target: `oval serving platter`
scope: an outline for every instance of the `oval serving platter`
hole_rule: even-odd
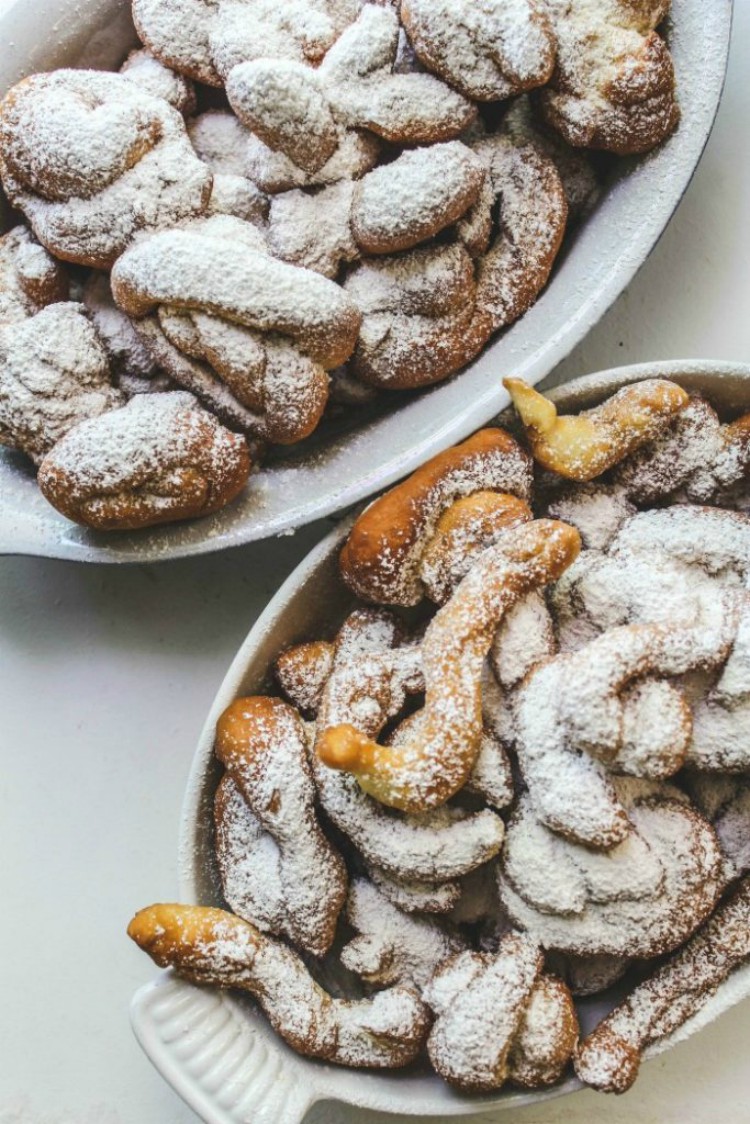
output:
[[[208,1124],[299,1124],[316,1101],[332,1101],[403,1115],[466,1116],[539,1102],[583,1088],[575,1076],[542,1093],[507,1090],[484,1096],[464,1096],[448,1088],[438,1077],[425,1071],[384,1074],[343,1069],[300,1057],[279,1040],[261,1013],[245,997],[192,986],[167,971],[137,992],[131,1010],[134,1031],[143,1049],[167,1081]],[[213,848],[213,799],[222,770],[213,753],[215,725],[222,711],[238,696],[270,690],[269,666],[281,649],[311,637],[330,634],[355,602],[338,575],[337,560],[340,546],[351,525],[347,520],[326,537],[288,578],[252,629],[233,662],[211,708],[195,754],[183,806],[179,856],[179,901],[224,906]],[[651,376],[674,379],[691,392],[703,391],[721,411],[736,412],[750,410],[750,366],[707,361],[665,362],[621,368],[576,380],[550,394],[561,410],[573,412],[593,406],[623,385]],[[750,994],[750,963],[731,975],[698,1013],[671,1036],[646,1050],[646,1058],[658,1055],[701,1029]],[[616,1004],[622,993],[617,988],[577,1003],[583,1031],[587,1032]]]
[[[674,59],[682,116],[678,131],[660,148],[644,158],[620,161],[593,214],[568,240],[548,286],[531,310],[493,343],[468,368],[447,383],[389,405],[388,411],[264,467],[237,502],[215,515],[192,523],[127,534],[105,536],[80,528],[58,515],[40,495],[29,464],[20,455],[0,451],[0,553],[38,555],[90,562],[150,562],[205,553],[287,532],[315,519],[339,511],[399,479],[431,455],[466,436],[508,404],[500,377],[512,373],[534,384],[547,375],[593,327],[645,261],[681,199],[702,154],[717,111],[725,77],[733,0],[673,0],[671,20],[666,34]],[[0,95],[26,74],[66,65],[116,67],[135,41],[127,0],[11,0],[7,7],[0,1]]]

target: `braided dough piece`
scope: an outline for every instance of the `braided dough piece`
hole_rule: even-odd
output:
[[[139,232],[160,229],[202,214],[211,194],[211,172],[192,152],[182,116],[161,97],[154,97],[125,76],[93,71],[60,70],[32,76],[15,85],[0,105],[0,175],[10,202],[24,213],[40,242],[59,258],[97,268],[108,269]]]
[[[604,954],[621,957],[651,957],[664,954],[682,943],[709,914],[723,885],[722,856],[716,836],[708,822],[686,803],[684,795],[672,787],[617,777],[613,782],[620,804],[626,808],[632,827],[626,839],[603,854],[564,839],[544,826],[528,797],[523,799],[509,824],[498,879],[501,901],[513,920],[546,948],[587,956]]]
[[[273,150],[280,151],[306,172],[315,173],[334,156],[349,129],[366,129],[387,140],[399,144],[425,144],[457,137],[475,118],[476,110],[472,103],[431,75],[420,73],[394,73],[399,33],[398,17],[391,7],[365,3],[355,21],[342,34],[317,68],[292,60],[267,56],[235,66],[227,78],[227,96],[238,118]]]
[[[511,933],[502,938],[496,954],[465,951],[456,955],[439,969],[423,995],[437,1017],[428,1039],[428,1052],[434,1068],[449,1084],[468,1092],[488,1092],[499,1088],[508,1080],[532,1089],[554,1083],[561,1075],[572,1054],[578,1035],[578,1023],[570,994],[562,982],[542,974],[542,956],[538,944],[523,934]]]
[[[263,697],[239,698],[224,711],[217,724],[215,751],[263,832],[272,839],[278,852],[277,874],[283,905],[279,927],[270,929],[277,935],[287,935],[296,945],[317,956],[325,955],[333,942],[337,920],[346,897],[347,879],[344,862],[323,834],[314,810],[314,786],[308,763],[304,725],[295,711],[281,700]],[[255,910],[261,905],[250,883],[248,897],[231,896],[224,890],[229,904],[242,917],[256,923]],[[224,817],[224,841],[228,846],[220,847],[220,865],[225,873],[232,862],[242,861],[240,847],[230,847],[229,820]],[[224,801],[219,810],[227,810]]]
[[[435,920],[410,916],[393,905],[379,889],[362,879],[352,882],[347,903],[347,920],[357,934],[342,950],[341,959],[345,967],[356,973],[369,984],[380,986],[403,984],[413,986],[419,993],[428,984],[434,973],[445,960],[466,947],[463,940],[443,927]]]
[[[360,7],[358,0],[288,0],[282,5],[267,0],[133,0],[133,17],[139,36],[157,58],[172,68],[208,85],[221,86],[234,66],[242,62],[261,57],[306,61],[313,65],[318,64],[343,30],[356,17]]]
[[[216,216],[191,227],[158,234],[139,243],[120,258],[112,272],[113,293],[119,306],[136,321],[154,354],[174,379],[206,398],[205,388],[220,387],[246,416],[244,427],[266,439],[285,444],[299,440],[315,429],[327,401],[328,383],[326,371],[346,361],[354,346],[361,317],[342,289],[321,276],[275,260],[268,253],[256,228],[228,216]]]
[[[535,460],[545,468],[569,479],[585,482],[599,476],[640,447],[656,438],[689,402],[688,394],[675,384],[666,380],[652,379],[624,387],[601,405],[575,416],[559,417],[555,405],[520,379],[505,379],[504,384],[522,421]]]
[[[461,498],[492,490],[527,500],[530,494],[532,478],[529,458],[512,437],[500,429],[483,429],[464,442],[433,457],[407,479],[373,502],[354,523],[340,555],[340,570],[345,583],[363,600],[382,604],[417,605],[425,595],[420,574],[422,558],[441,517]]]
[[[599,0],[596,4],[581,0],[548,0],[547,9],[557,43],[557,66],[549,85],[539,96],[545,118],[572,145],[611,151],[620,155],[645,152],[662,142],[675,128],[679,119],[673,63],[665,42],[654,30],[668,14],[671,0]]]
[[[556,46],[544,5],[537,0],[494,0],[480,5],[468,0],[403,0],[400,11],[407,34],[420,62],[468,97],[480,101],[499,101],[548,82],[553,72]]]
[[[111,384],[106,353],[82,305],[70,302],[50,304],[29,319],[12,321],[0,327],[0,442],[25,453],[37,464],[66,433],[81,422],[93,418],[121,404],[122,396]]]
[[[418,1054],[429,1026],[425,1007],[412,989],[400,986],[377,994],[371,999],[352,1001],[333,998],[314,981],[301,959],[284,944],[266,936],[249,923],[222,910],[196,906],[158,904],[137,912],[128,928],[128,934],[161,968],[171,968],[192,983],[244,990],[255,997],[276,1032],[298,1053],[351,1067],[393,1068],[408,1065]]]
[[[720,664],[725,659],[738,624],[734,602],[717,606],[715,629],[657,625],[626,625],[606,632],[574,653],[563,653],[537,669],[520,690],[516,706],[517,749],[520,767],[540,821],[569,839],[593,848],[608,849],[627,839],[631,824],[601,763],[644,777],[665,777],[679,770],[686,758],[691,738],[690,711],[677,689],[660,677],[675,677],[695,668]]]
[[[397,878],[386,873],[376,866],[370,864],[367,869],[369,878],[384,898],[406,914],[418,913],[439,914],[451,913],[461,897],[462,889],[461,883],[456,881],[436,882],[422,882]]]
[[[129,53],[119,72],[146,92],[155,97],[161,97],[184,116],[188,117],[195,113],[197,104],[195,88],[191,80],[165,66],[146,49],[135,49]]]
[[[335,645],[326,641],[313,641],[292,647],[281,653],[274,662],[274,675],[284,694],[295,707],[302,711],[314,714],[319,708],[324,688],[333,670],[335,651]]]
[[[68,518],[97,530],[130,530],[207,515],[228,505],[246,485],[250,469],[250,458],[244,438],[225,429],[184,391],[152,395],[137,395],[120,409],[114,409],[76,425],[48,452],[39,469],[38,484],[46,499]]]
[[[750,880],[746,878],[688,943],[647,979],[636,987],[624,1001],[611,1012],[579,1046],[575,1060],[576,1073],[582,1081],[601,1091],[623,1093],[632,1085],[637,1076],[643,1051],[651,1044],[673,1033],[702,1008],[726,977],[750,957]]]
[[[29,318],[50,304],[67,300],[69,291],[68,279],[63,267],[39,244],[25,225],[19,225],[0,238],[0,325]]]
[[[502,615],[524,594],[557,578],[574,559],[580,546],[578,533],[564,524],[541,520],[510,530],[482,554],[449,601],[430,622],[421,648],[426,694],[418,738],[398,746],[381,746],[347,720],[344,724],[329,725],[329,714],[321,718],[315,750],[326,764],[353,772],[364,790],[383,802],[412,812],[428,810],[444,803],[465,784],[476,760],[482,729],[481,683],[483,665]]]

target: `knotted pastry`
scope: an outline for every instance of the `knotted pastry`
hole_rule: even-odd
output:
[[[213,183],[207,214],[229,214],[263,228],[268,217],[269,205],[268,197],[255,180],[245,154],[251,135],[231,113],[223,110],[209,110],[188,122],[188,132],[193,147],[200,158],[213,172]]]
[[[566,837],[593,848],[607,849],[623,841],[630,832],[630,822],[602,765],[640,777],[665,777],[677,772],[688,755],[693,733],[691,711],[680,692],[665,677],[684,675],[687,671],[719,665],[725,660],[736,635],[738,620],[736,601],[719,598],[712,628],[655,625],[629,625],[611,629],[574,652],[563,653],[537,668],[521,688],[516,704],[516,728],[519,763],[539,820]]]
[[[400,986],[379,993],[372,998],[355,1001],[332,998],[310,975],[302,960],[287,946],[260,933],[254,926],[222,910],[196,906],[159,904],[138,912],[128,926],[128,934],[161,968],[171,968],[190,982],[245,990],[255,997],[276,1032],[298,1053],[351,1067],[395,1068],[409,1064],[418,1054],[429,1026],[428,1014],[414,990]]]
[[[68,431],[87,419],[92,419],[122,403],[123,397],[111,384],[106,353],[82,305],[70,302],[52,304],[26,319],[15,319],[0,325],[0,442],[25,453],[37,464]],[[21,310],[16,295],[13,301],[17,315]]]
[[[26,320],[50,304],[67,300],[69,291],[68,279],[64,269],[36,240],[26,226],[19,225],[0,238],[0,328],[11,321]]]
[[[675,128],[679,119],[673,63],[665,42],[654,30],[668,14],[671,0],[600,0],[593,4],[585,0],[547,0],[546,9],[557,44],[556,65],[549,86],[539,93],[541,108],[548,122],[572,145],[606,150],[622,155],[648,151],[664,140]]]
[[[400,26],[396,12],[388,6],[365,4],[356,20],[344,31],[317,67],[289,58],[283,60],[269,53],[233,67],[227,78],[227,96],[238,118],[274,151],[280,151],[305,172],[315,173],[332,158],[350,129],[365,129],[395,144],[425,144],[457,137],[476,117],[475,106],[431,74],[394,72]]]
[[[397,745],[381,746],[349,721],[338,725],[325,725],[330,717],[321,715],[315,749],[325,764],[354,773],[363,789],[381,802],[413,812],[440,806],[466,783],[476,759],[482,732],[481,669],[502,616],[521,596],[556,579],[574,559],[580,547],[578,533],[564,524],[541,520],[506,532],[479,557],[447,603],[430,622],[421,646],[426,695],[417,737]]]
[[[686,391],[667,380],[646,380],[623,388],[601,405],[574,416],[559,417],[555,405],[520,379],[505,379],[504,384],[522,421],[535,460],[544,467],[566,478],[578,481],[590,481],[642,446],[650,442],[666,429],[673,417],[685,408],[689,400]]]
[[[441,967],[423,994],[437,1017],[427,1042],[430,1059],[437,1072],[452,1085],[467,1092],[489,1092],[500,1088],[507,1080],[527,1088],[538,1088],[556,1082],[569,1062],[578,1038],[578,1022],[570,993],[561,981],[542,973],[543,959],[538,943],[524,935],[512,932],[503,938],[496,954],[462,951]]]
[[[195,88],[191,80],[165,66],[146,49],[136,49],[129,53],[119,72],[146,92],[155,97],[161,97],[185,117],[190,117],[195,113],[197,105]]]
[[[576,1052],[575,1069],[580,1079],[600,1091],[618,1093],[626,1092],[637,1077],[642,1053],[649,1045],[671,1034],[702,1009],[726,977],[750,958],[750,880],[746,878],[687,944],[630,993],[583,1041]]]
[[[381,987],[396,984],[410,985],[420,992],[427,985],[440,964],[466,947],[465,941],[436,920],[411,916],[397,908],[373,885],[362,879],[352,882],[347,903],[347,920],[357,935],[345,945],[341,954],[342,964],[370,984]]]
[[[316,274],[275,260],[268,254],[261,234],[249,224],[227,216],[215,216],[190,227],[159,233],[136,244],[118,260],[112,272],[112,290],[118,305],[134,320],[151,353],[176,382],[195,392],[231,424],[267,440],[284,444],[300,440],[314,430],[326,404],[328,383],[326,371],[343,363],[352,352],[361,318],[351,301],[337,285]]]
[[[356,18],[361,6],[360,0],[286,0],[282,5],[270,0],[172,0],[166,5],[163,0],[133,0],[133,17],[139,37],[162,62],[173,69],[207,85],[221,86],[232,68],[239,63],[261,57],[302,61],[317,65],[344,29]]]
[[[686,772],[683,780],[693,803],[712,824],[716,832],[724,856],[725,876],[728,882],[750,871],[750,784],[745,776],[728,776],[719,774]]]
[[[206,515],[225,507],[244,488],[251,467],[246,439],[225,429],[184,391],[151,395],[136,395],[128,404],[76,425],[55,445],[40,464],[38,483],[46,499],[69,519],[97,530],[129,530]]]
[[[340,568],[343,579],[358,597],[370,602],[405,606],[418,604],[425,595],[423,561],[442,519],[450,514],[460,500],[473,497],[477,505],[472,512],[497,510],[501,530],[511,526],[508,515],[518,523],[530,518],[531,512],[524,501],[529,498],[532,479],[530,460],[514,439],[501,429],[483,429],[462,443],[432,458],[405,480],[374,501],[356,520],[341,551]]]
[[[410,254],[363,261],[349,276],[344,284],[363,312],[363,325],[352,365],[355,374],[368,384],[395,390],[425,386],[449,376],[476,356],[493,333],[510,324],[527,311],[546,283],[564,235],[567,207],[563,186],[553,162],[532,144],[516,144],[509,135],[493,135],[473,141],[470,147],[486,168],[485,187],[478,201],[457,225],[457,243],[414,250]]]
[[[216,798],[217,850],[226,900],[237,914],[268,932],[287,937],[297,946],[317,956],[325,955],[333,940],[337,919],[346,897],[347,877],[343,860],[324,836],[314,810],[314,786],[308,762],[304,726],[296,712],[280,700],[262,697],[236,699],[217,722],[216,754],[227,770]]]
[[[673,787],[627,778],[612,778],[613,787],[632,824],[626,839],[602,853],[566,840],[548,829],[537,816],[531,798],[523,797],[510,822],[501,858],[499,881],[501,899],[512,920],[547,948],[584,955],[651,957],[670,951],[684,941],[710,913],[723,884],[723,861],[717,838],[709,823],[688,804],[684,795]]]
[[[411,43],[420,61],[469,98],[482,101],[499,101],[547,82],[553,71],[556,46],[544,5],[537,0],[493,0],[479,5],[469,0],[402,0],[400,14]]]
[[[269,246],[282,259],[335,277],[342,262],[353,262],[363,253],[388,254],[411,248],[453,225],[478,201],[485,179],[485,166],[467,146],[457,140],[405,152],[392,162],[378,167],[356,182],[344,180],[312,195],[299,190],[278,195],[272,200],[269,217]]]
[[[458,881],[432,882],[420,882],[398,878],[388,874],[371,864],[367,866],[368,877],[384,898],[406,914],[450,914],[460,900],[462,893],[462,884]]]
[[[140,231],[169,227],[205,211],[211,192],[211,172],[193,153],[181,115],[161,97],[154,97],[125,76],[93,71],[62,70],[32,76],[14,86],[0,105],[0,174],[8,198],[27,218],[40,242],[61,259],[99,268],[109,268]]]

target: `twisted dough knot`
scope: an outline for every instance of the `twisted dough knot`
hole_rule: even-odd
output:
[[[643,1051],[651,1044],[669,1035],[703,1007],[725,978],[750,957],[750,879],[745,879],[697,933],[684,946],[628,995],[580,1044],[576,1052],[575,1070],[581,1080],[601,1091],[623,1093],[631,1086],[637,1076]]]
[[[657,379],[647,380],[623,388],[601,405],[574,416],[559,417],[553,403],[520,379],[505,379],[504,384],[522,421],[535,460],[548,469],[569,479],[585,482],[599,476],[639,448],[649,443],[665,431],[675,416],[687,406],[690,398],[683,389],[670,381]]]
[[[548,82],[554,67],[556,45],[544,5],[537,0],[493,0],[479,5],[468,0],[402,0],[400,13],[412,46],[421,62],[468,97],[482,101],[499,101]]]
[[[138,394],[126,405],[81,422],[68,432],[43,459],[37,480],[46,499],[69,519],[98,530],[128,530],[210,514],[225,506],[243,489],[249,475],[250,460],[245,439],[225,429],[187,393]]]
[[[628,778],[612,778],[615,791],[633,826],[627,838],[603,854],[553,833],[538,819],[533,798],[524,797],[509,822],[498,875],[501,899],[511,918],[545,947],[577,954],[652,957],[670,951],[684,941],[712,910],[723,883],[723,862],[716,835],[709,823],[692,808],[683,793],[674,787]],[[579,799],[578,793],[569,794],[572,801]]]
[[[389,7],[365,4],[355,22],[344,31],[317,68],[289,59],[280,60],[272,54],[235,66],[227,78],[227,96],[237,116],[273,150],[280,151],[305,172],[314,173],[331,160],[350,129],[366,129],[388,141],[401,144],[431,143],[456,137],[476,118],[476,107],[434,76],[420,73],[392,73],[398,48],[399,24],[397,13]]]
[[[570,992],[560,980],[543,973],[543,958],[538,943],[521,933],[506,934],[495,954],[461,951],[439,969],[423,995],[437,1017],[428,1039],[428,1053],[435,1069],[447,1082],[467,1092],[485,1092],[498,1089],[507,1081],[532,1089],[557,1082],[570,1059],[578,1037],[578,1021]]]
[[[129,935],[161,968],[171,968],[193,983],[236,988],[253,994],[276,1032],[298,1053],[349,1066],[381,1068],[405,1066],[414,1060],[422,1046],[429,1024],[427,1011],[414,990],[398,986],[368,999],[351,1001],[333,998],[314,981],[301,959],[284,944],[265,936],[251,924],[223,910],[197,906],[156,904],[138,912],[127,927]]]
[[[435,539],[447,544],[460,526],[467,534],[468,544],[485,543],[484,528],[501,531],[531,516],[525,501],[531,493],[531,461],[517,443],[502,429],[482,429],[462,443],[435,456],[403,482],[372,503],[355,522],[340,554],[340,570],[345,583],[363,600],[382,604],[417,605],[426,593],[422,560],[433,561],[432,571],[440,576],[434,582],[442,587],[444,572],[436,560],[444,552],[435,545],[431,555],[430,547]],[[471,500],[451,513],[457,500]]]
[[[326,726],[327,716],[321,714],[315,751],[326,765],[353,772],[363,789],[382,802],[414,813],[442,805],[465,784],[475,763],[483,730],[481,681],[483,665],[503,615],[525,594],[556,579],[576,557],[580,546],[579,534],[565,524],[540,520],[505,532],[494,544],[482,553],[447,603],[430,622],[421,647],[426,696],[420,716],[418,736],[398,745],[381,746],[352,724]]]
[[[96,267],[108,269],[139,231],[169,226],[204,212],[211,192],[211,172],[197,159],[189,142],[182,117],[163,98],[150,95],[125,76],[92,71],[59,70],[49,74],[34,75],[15,85],[0,106],[0,174],[9,200],[25,214],[40,241],[59,258]]]
[[[63,266],[52,257],[36,240],[27,227],[22,225],[16,227],[0,238],[0,326],[31,317],[49,304],[68,300],[69,287],[67,276]]]
[[[388,254],[411,248],[453,225],[479,200],[486,176],[484,163],[459,140],[402,153],[397,159],[370,172],[357,182],[343,181],[312,195],[299,190],[278,195],[272,200],[269,217],[269,243],[275,254],[283,259],[335,277],[342,263],[356,260],[361,253]]]
[[[345,967],[356,973],[369,984],[381,987],[396,984],[412,985],[421,993],[441,963],[466,947],[465,940],[436,921],[407,914],[393,905],[379,889],[362,878],[352,882],[347,903],[347,921],[357,934],[342,950],[341,959]]]
[[[361,6],[360,0],[286,0],[282,5],[273,0],[172,0],[168,5],[161,0],[133,0],[133,17],[139,37],[162,63],[207,85],[221,86],[233,67],[239,63],[261,57],[288,59],[318,64],[341,33],[357,16]]]
[[[253,226],[227,216],[216,216],[195,225],[158,234],[137,244],[121,257],[112,272],[112,290],[118,305],[131,317],[160,364],[178,382],[213,404],[232,423],[273,442],[290,443],[308,435],[317,425],[327,400],[328,379],[326,371],[345,362],[354,347],[360,322],[359,312],[339,286],[316,274],[273,259],[267,252],[261,235]]]
[[[347,879],[344,862],[323,834],[314,809],[314,786],[308,762],[304,726],[294,709],[279,700],[260,696],[238,699],[220,716],[216,733],[216,755],[228,770],[216,794],[217,851],[226,900],[236,913],[265,930],[286,937],[315,956],[324,956],[333,941],[337,919],[346,897]]]
[[[628,625],[611,629],[576,652],[564,652],[536,669],[521,688],[515,709],[518,759],[537,814],[550,829],[589,847],[607,849],[626,839],[632,827],[602,764],[635,776],[662,777],[678,772],[691,748],[692,714],[680,691],[663,678],[684,675],[687,671],[718,666],[726,659],[737,631],[738,615],[735,597],[717,598],[713,625]]]
[[[122,396],[110,385],[107,355],[81,304],[65,302],[52,304],[25,320],[12,321],[0,327],[0,442],[22,451],[38,463],[65,434],[79,423],[97,416],[121,404]]]
[[[671,0],[601,0],[593,5],[585,0],[548,0],[547,8],[558,47],[556,67],[549,86],[539,93],[540,103],[546,119],[571,145],[603,149],[622,155],[647,151],[663,141],[678,124],[679,111],[675,98],[675,76],[671,57],[664,42],[654,30],[669,12]]]
[[[509,135],[497,134],[471,142],[471,150],[485,168],[485,180],[478,200],[456,225],[456,244],[432,247],[396,257],[364,262],[348,276],[345,286],[362,309],[364,321],[352,368],[359,378],[374,385],[397,389],[426,385],[446,377],[475,357],[493,333],[513,322],[529,308],[546,283],[562,241],[567,215],[565,193],[554,163],[534,144],[518,143]]]
[[[318,798],[329,819],[350,839],[370,868],[402,884],[400,889],[413,898],[415,894],[444,900],[446,893],[435,891],[435,883],[443,884],[471,871],[495,857],[502,843],[504,828],[502,819],[488,808],[471,814],[457,808],[441,808],[417,817],[404,817],[390,813],[364,793],[353,776],[326,767],[311,746],[311,761]],[[294,648],[277,667],[277,675],[294,700],[306,668],[313,668],[315,677],[304,692],[324,718],[326,712],[335,717],[342,706],[375,733],[386,720],[400,712],[407,694],[424,689],[419,648],[405,641],[403,631],[391,615],[373,610],[360,610],[349,615],[330,650],[317,645]]]

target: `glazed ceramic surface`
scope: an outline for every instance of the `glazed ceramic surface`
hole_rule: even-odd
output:
[[[731,0],[675,0],[667,35],[675,63],[682,117],[679,129],[660,149],[641,159],[620,161],[593,215],[568,240],[548,286],[531,311],[489,346],[471,366],[451,381],[418,395],[400,396],[343,431],[319,435],[255,475],[242,498],[214,516],[191,523],[129,534],[103,536],[80,528],[58,515],[39,494],[30,465],[19,455],[0,451],[0,553],[32,554],[93,562],[146,562],[205,553],[278,534],[347,507],[402,477],[431,455],[466,436],[508,404],[500,379],[511,373],[537,383],[587,334],[645,261],[680,200],[700,158],[715,118],[725,74],[731,19]],[[65,65],[116,67],[135,41],[127,0],[14,0],[0,18],[0,94],[26,74]]]
[[[349,1071],[298,1057],[279,1040],[255,1005],[239,996],[194,987],[167,973],[137,993],[132,1008],[133,1027],[142,1046],[161,1073],[208,1124],[299,1124],[311,1104],[328,1099],[368,1108],[411,1115],[460,1116],[534,1103],[581,1088],[573,1076],[552,1090],[534,1093],[507,1090],[485,1097],[461,1096],[428,1071],[384,1074]],[[349,525],[346,521],[314,549],[279,590],[242,645],[215,699],[196,750],[183,809],[180,849],[180,901],[209,905],[223,905],[213,849],[212,806],[221,770],[213,755],[214,730],[219,715],[237,696],[270,690],[269,666],[280,650],[299,641],[332,634],[354,602],[338,576],[337,555]],[[692,363],[657,363],[618,369],[579,379],[552,393],[561,410],[568,412],[592,407],[621,386],[651,376],[673,378],[691,392],[702,391],[722,412],[750,411],[750,366],[703,361]],[[655,1044],[645,1056],[652,1057],[693,1034],[750,993],[750,964],[731,975],[699,1013],[669,1038]],[[621,994],[615,989],[578,1004],[584,1032],[607,1013]]]

